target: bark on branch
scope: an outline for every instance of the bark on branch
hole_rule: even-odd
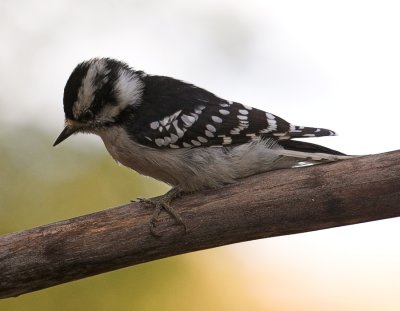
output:
[[[15,296],[78,279],[132,265],[183,253],[249,240],[316,230],[400,216],[400,150],[388,153],[357,158],[336,163],[303,168],[276,171],[251,177],[218,190],[212,190],[185,196],[175,201],[173,206],[181,215],[187,226],[188,232],[184,233],[181,226],[176,226],[173,219],[164,212],[160,217],[157,229],[162,236],[156,239],[149,232],[149,220],[153,211],[141,203],[134,203],[16,233],[0,236],[0,298]]]

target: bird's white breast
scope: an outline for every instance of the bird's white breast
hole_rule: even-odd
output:
[[[264,140],[259,140],[229,148],[209,147],[171,149],[167,148],[163,149],[153,148],[141,145],[131,139],[123,128],[115,126],[101,130],[97,133],[102,139],[111,156],[118,162],[144,175],[149,176],[174,186],[178,186],[185,192],[195,191],[207,188],[215,188],[227,183],[231,183],[238,179],[271,170],[291,167],[304,160],[317,155],[321,157],[321,154],[311,154],[285,150],[272,141]],[[324,155],[320,160],[333,160]]]

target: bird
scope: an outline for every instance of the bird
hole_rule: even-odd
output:
[[[164,209],[186,230],[186,225],[179,214],[171,207],[171,201],[184,194],[196,192],[205,189],[215,189],[249,176],[273,170],[297,167],[306,164],[317,164],[347,159],[351,157],[341,152],[319,145],[294,139],[337,135],[335,132],[327,129],[294,125],[271,113],[240,103],[224,99],[205,89],[172,77],[148,74],[143,71],[134,69],[124,62],[110,58],[92,58],[78,64],[71,73],[64,88],[63,105],[65,116],[65,127],[52,146],[57,145],[72,135],[78,133],[96,134],[101,138],[109,154],[119,163],[144,175],[149,176],[170,185],[172,189],[160,197],[141,200],[154,206],[154,213],[149,223],[151,233],[156,236],[156,220]]]

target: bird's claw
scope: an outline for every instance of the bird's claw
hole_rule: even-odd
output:
[[[171,201],[180,196],[180,194],[177,190],[173,189],[164,195],[154,198],[150,199],[142,198],[137,198],[137,201],[155,207],[154,212],[150,220],[149,225],[150,231],[152,235],[156,237],[162,236],[155,231],[158,218],[161,213],[163,209],[171,215],[175,220],[177,224],[182,225],[186,234],[187,228],[181,217],[170,205]]]

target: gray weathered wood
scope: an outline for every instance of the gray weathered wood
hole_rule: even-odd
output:
[[[0,298],[19,295],[74,280],[132,265],[183,253],[249,240],[303,232],[400,216],[400,151],[357,158],[336,163],[296,169],[282,170],[251,177],[218,190],[212,190],[186,196],[175,201],[173,206],[182,216],[189,230],[185,235],[181,226],[174,225],[174,221],[165,212],[161,216],[157,228],[162,237],[156,238],[150,234],[148,224],[152,211],[142,203],[134,203],[63,221],[15,233],[0,236]]]

